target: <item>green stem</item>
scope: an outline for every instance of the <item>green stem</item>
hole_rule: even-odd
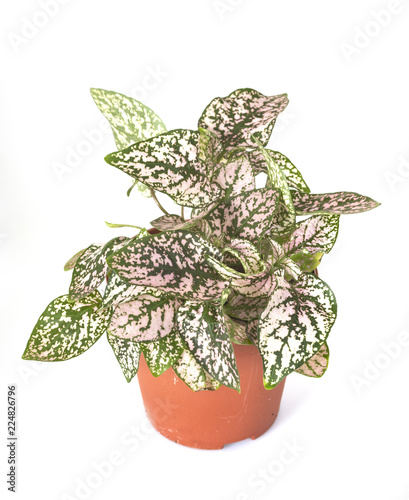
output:
[[[166,215],[169,215],[169,212],[166,211],[160,203],[157,198],[153,189],[154,188],[150,188],[151,195],[153,199],[162,212]]]

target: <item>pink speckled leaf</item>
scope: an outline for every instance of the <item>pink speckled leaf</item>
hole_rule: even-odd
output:
[[[262,297],[249,297],[242,295],[237,292],[232,292],[229,296],[227,301],[224,305],[224,310],[228,315],[243,321],[249,322],[255,319],[258,319],[260,315],[267,306],[268,297],[260,298]]]
[[[201,215],[209,224],[214,236],[222,241],[228,241],[232,239],[239,238],[254,241],[258,241],[271,225],[278,199],[278,192],[273,189],[267,189],[265,188],[243,193],[224,201],[211,208],[206,214]]]
[[[240,320],[231,318],[226,314],[224,314],[224,319],[226,326],[231,342],[236,344],[243,345],[251,345],[252,343],[248,337],[246,333],[246,322],[240,322]]]
[[[186,229],[190,232],[198,234],[206,239],[211,240],[211,228],[206,220],[198,217],[186,221],[179,216],[170,214],[168,215],[164,215],[156,219],[151,222],[151,226],[161,231],[166,231],[175,230]]]
[[[219,260],[212,257],[208,256],[207,260],[214,268],[224,280],[230,284],[231,288],[243,295],[250,297],[264,297],[268,296],[275,285],[275,279],[270,265],[263,262],[263,268],[258,274],[252,274],[242,273],[230,267]]]
[[[319,351],[315,353],[312,357],[301,366],[295,370],[296,372],[310,377],[319,378],[325,373],[328,367],[329,357],[329,350],[328,346],[326,342],[324,342]]]
[[[292,232],[289,241],[283,242],[283,250],[288,255],[292,255],[301,251],[307,252],[312,254],[318,252],[329,253],[335,243],[338,234],[339,226],[339,215],[316,215],[305,220],[297,224]]]
[[[273,267],[274,271],[283,269],[286,279],[290,280],[294,278],[294,279],[298,279],[302,271],[298,266],[288,255],[282,246],[271,238],[267,237],[267,240],[270,246],[270,254],[267,259]]]
[[[102,89],[91,88],[91,94],[96,104],[100,110],[109,121],[115,140],[117,148],[121,150],[133,144],[150,138],[162,133],[166,132],[166,128],[162,120],[149,108],[140,102],[132,98],[119,93]],[[136,186],[141,193],[145,196],[150,196],[150,191],[148,187],[141,183],[137,182]]]
[[[223,149],[222,144],[219,138],[213,133],[200,127],[199,127],[198,131],[199,135],[199,141],[198,145],[199,151],[199,157],[201,161],[206,167],[206,172],[209,179],[213,178],[213,174],[215,166],[222,159],[223,153]]]
[[[229,334],[220,305],[215,305],[209,302],[198,302],[188,301],[179,308],[177,315],[178,330],[186,346],[196,360],[203,368],[207,372],[219,382],[240,392],[240,381],[234,353]]]
[[[118,362],[127,381],[130,382],[136,374],[138,370],[141,350],[139,343],[130,339],[121,338],[111,334],[108,329],[107,334],[108,341],[112,348]]]
[[[293,201],[297,214],[301,215],[314,214],[353,214],[368,211],[373,209],[381,204],[368,197],[352,192],[339,192],[323,194],[312,194],[293,192]]]
[[[106,330],[110,320],[111,310],[100,310],[101,296],[98,291],[94,291],[80,302],[72,302],[67,295],[60,296],[49,304],[37,322],[30,337],[22,359],[44,361],[60,361],[72,358],[81,354],[91,347],[101,336]]]
[[[134,300],[140,295],[152,295],[156,297],[160,297],[164,295],[164,291],[146,286],[132,285],[120,279],[120,277],[115,273],[111,271],[104,293],[102,304],[103,308],[115,306]]]
[[[257,274],[265,270],[265,266],[262,258],[259,252],[255,246],[249,241],[236,238],[231,241],[223,250],[224,255],[227,253],[232,255],[238,259],[242,266],[246,274]]]
[[[178,204],[190,207],[202,207],[219,198],[221,194],[220,186],[211,184],[207,176],[205,164],[200,161],[198,147],[199,133],[194,131],[179,129],[162,134],[148,140],[137,143],[121,151],[112,153],[104,158],[107,162],[154,189],[167,194]]]
[[[228,198],[248,191],[252,191],[256,189],[255,177],[254,175],[252,166],[245,151],[239,154],[233,155],[227,162],[220,163],[215,166],[213,177],[213,182],[215,182],[222,188],[223,198]]]
[[[70,300],[79,300],[86,296],[99,287],[105,278],[107,273],[108,267],[106,260],[108,256],[126,244],[129,238],[123,237],[118,237],[111,240],[106,245],[90,245],[78,259],[75,265],[69,291]]]
[[[180,216],[175,214],[168,214],[160,217],[152,221],[151,222],[152,227],[161,231],[176,230],[182,228],[186,221]]]
[[[184,346],[176,329],[167,336],[154,342],[145,342],[140,344],[145,360],[153,376],[158,377],[178,361],[184,349]]]
[[[142,295],[129,302],[125,302],[116,307],[112,316],[109,328],[111,334],[120,338],[129,339],[140,342],[158,340],[169,335],[176,325],[176,312],[179,306],[179,302],[177,300],[167,296],[157,297],[150,295]]]
[[[254,345],[258,348],[259,343],[258,338],[258,330],[259,320],[260,319],[256,318],[251,320],[246,324],[246,334],[252,343]]]
[[[273,150],[266,149],[265,151],[269,154],[284,174],[288,185],[290,187],[306,193],[310,193],[310,190],[303,177],[299,171],[287,157],[281,153]],[[256,175],[262,172],[267,174],[268,171],[266,161],[263,153],[259,150],[255,150],[248,153],[253,169],[255,175]]]
[[[173,365],[173,369],[179,378],[191,389],[196,392],[206,390],[213,391],[219,388],[221,384],[209,375],[195,359],[191,353],[186,349],[184,349],[181,355]]]
[[[206,261],[206,256],[209,255],[221,259],[222,255],[219,250],[198,235],[183,231],[166,232],[132,241],[128,245],[111,256],[108,260],[109,264],[121,278],[131,284],[154,287],[175,295],[188,299],[208,300],[218,298],[227,285]]]
[[[76,253],[75,255],[68,260],[64,266],[64,271],[68,271],[73,269],[77,261],[81,256],[87,249],[85,248]]]
[[[322,280],[311,274],[302,274],[297,282],[290,284],[281,276],[276,276],[277,284],[269,299],[267,307],[260,316],[259,325],[259,348],[263,359],[264,371],[264,384],[267,389],[274,387],[286,376],[301,366],[317,352],[327,337],[336,317],[336,303],[334,295],[330,289]]]
[[[259,139],[264,146],[268,142],[276,119],[279,113],[283,111],[289,102],[286,94],[271,96],[265,96],[256,90],[245,88],[236,90],[226,97],[213,99],[204,111],[199,121],[199,126],[212,132],[218,136],[224,147],[225,151],[229,151],[237,147],[255,147],[252,135]]]

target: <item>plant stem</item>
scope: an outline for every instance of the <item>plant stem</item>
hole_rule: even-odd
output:
[[[160,203],[157,198],[153,189],[154,188],[150,188],[151,195],[153,199],[162,212],[166,215],[169,215],[169,212],[166,211]]]
[[[184,206],[182,206],[181,209],[181,217],[183,220],[184,221],[185,221],[184,214]]]

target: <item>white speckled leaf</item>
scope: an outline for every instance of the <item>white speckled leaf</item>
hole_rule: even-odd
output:
[[[162,339],[152,342],[145,342],[140,344],[145,360],[153,376],[157,377],[163,373],[175,363],[180,357],[184,349],[184,346],[176,329],[171,334]]]
[[[22,359],[44,361],[62,361],[80,355],[93,345],[101,336],[105,332],[108,325],[112,310],[99,311],[101,296],[98,291],[94,291],[80,302],[70,302],[68,295],[60,296],[49,304],[37,322],[30,337]]]
[[[288,279],[298,279],[298,278],[302,271],[298,266],[287,254],[284,248],[278,243],[271,238],[267,237],[270,247],[270,254],[268,260],[272,265],[275,270],[279,269],[283,269]]]
[[[291,255],[303,251],[314,253],[320,252],[329,253],[335,243],[338,234],[339,226],[339,215],[316,215],[305,220],[297,224],[292,232],[290,240],[283,243],[283,250],[287,255]]]
[[[270,226],[274,215],[278,199],[278,193],[276,190],[263,188],[238,195],[222,202],[212,208],[205,214],[201,215],[209,224],[214,236],[224,241],[239,238],[254,241],[260,239]]]
[[[246,322],[259,318],[260,315],[267,306],[268,297],[263,298],[259,297],[247,297],[236,292],[232,292],[224,306],[224,310],[228,315]]]
[[[109,277],[107,285],[105,289],[102,304],[103,308],[115,306],[134,300],[141,295],[152,295],[156,297],[160,297],[164,295],[164,292],[158,289],[152,287],[135,285],[131,285],[125,281],[120,279],[120,278],[116,273],[112,272]]]
[[[176,325],[176,312],[179,305],[178,301],[167,296],[157,297],[150,295],[141,295],[134,300],[120,304],[116,307],[112,316],[109,328],[112,335],[141,342],[158,340],[169,335]]]
[[[199,121],[198,126],[208,130],[217,135],[223,144],[225,151],[229,151],[237,147],[254,147],[255,145],[252,135],[258,138],[263,145],[268,143],[277,115],[284,110],[288,103],[287,95],[266,96],[253,89],[246,88],[236,90],[226,97],[213,99],[204,111]]]
[[[281,276],[276,276],[277,284],[269,299],[267,307],[261,315],[259,323],[259,348],[263,359],[264,371],[264,384],[266,388],[273,388],[286,376],[301,366],[317,352],[327,337],[336,317],[336,303],[334,295],[330,289],[322,280],[311,274],[302,274],[296,283],[290,284]]]
[[[238,195],[244,192],[256,190],[255,178],[252,166],[245,152],[241,152],[241,154],[232,156],[227,163],[221,163],[216,166],[214,171],[213,180],[215,182],[222,188],[223,193],[222,197],[226,198]]]
[[[108,329],[107,334],[108,341],[111,346],[127,382],[131,381],[138,371],[141,348],[139,343],[130,339],[121,338],[111,334]]]
[[[195,359],[189,351],[185,349],[177,360],[173,365],[173,369],[180,379],[191,389],[196,392],[206,390],[214,391],[222,385],[207,373]]]
[[[96,104],[100,110],[109,121],[115,140],[118,149],[121,150],[133,144],[153,137],[159,134],[166,132],[166,128],[163,122],[151,109],[140,102],[132,98],[116,92],[101,89],[91,88],[91,94]],[[150,191],[148,187],[141,183],[137,182],[136,186],[144,196],[150,196]]]
[[[188,349],[196,360],[208,373],[222,384],[240,392],[240,381],[233,348],[228,331],[220,305],[215,305],[209,302],[195,302],[189,301],[179,308],[177,315],[178,330]]]
[[[110,164],[154,189],[167,194],[178,204],[190,207],[202,207],[221,197],[221,188],[215,184],[211,184],[207,176],[206,167],[199,159],[198,145],[199,133],[191,130],[178,129],[157,136],[151,139],[137,143],[123,150],[109,154],[105,159]]]
[[[132,241],[124,248],[112,255],[109,259],[109,264],[121,278],[131,284],[149,286],[189,299],[208,300],[219,298],[227,283],[223,282],[206,260],[207,255],[221,259],[222,255],[219,250],[198,235],[183,231],[166,232]]]
[[[276,189],[279,191],[282,203],[283,203],[288,213],[288,217],[292,218],[294,224],[295,222],[295,211],[292,199],[291,191],[290,191],[287,180],[284,174],[279,165],[269,153],[262,145],[259,141],[256,140],[260,151],[263,155],[266,162],[267,172],[268,178],[271,184],[271,187]]]
[[[287,157],[281,153],[273,150],[266,149],[265,151],[272,157],[274,161],[279,167],[286,177],[287,183],[290,188],[293,188],[306,193],[310,193],[310,190],[303,177],[299,171]],[[263,154],[260,150],[255,150],[248,153],[251,162],[253,167],[254,174],[256,175],[262,172],[267,174],[267,166],[265,158]]]
[[[306,376],[317,378],[320,378],[324,374],[328,367],[329,357],[329,350],[328,346],[326,342],[324,342],[319,351],[316,353],[307,361],[300,367],[295,371]]]
[[[271,223],[270,228],[269,234],[276,235],[283,235],[289,231],[294,227],[296,223],[294,213],[290,212],[285,205],[281,202],[279,202]]]
[[[107,273],[108,267],[106,259],[111,254],[124,245],[130,239],[125,237],[118,237],[111,240],[106,245],[90,245],[78,259],[75,265],[70,285],[69,294],[71,300],[79,300],[86,296],[99,287],[105,278]]]
[[[64,271],[68,271],[73,269],[77,261],[80,257],[87,249],[88,248],[85,248],[76,253],[75,255],[68,260],[64,266]]]
[[[352,192],[339,192],[323,194],[314,194],[300,193],[295,191],[293,194],[293,200],[294,206],[298,215],[317,214],[353,214],[368,211],[373,209],[381,204],[368,197]]]

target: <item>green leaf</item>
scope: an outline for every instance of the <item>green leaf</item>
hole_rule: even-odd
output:
[[[111,334],[108,329],[107,334],[108,340],[120,365],[127,382],[130,382],[137,373],[139,367],[140,351],[141,353],[140,345],[136,342],[130,339],[121,338]]]
[[[152,188],[168,195],[178,204],[190,207],[202,207],[221,197],[221,188],[216,184],[211,184],[207,177],[206,166],[200,161],[198,147],[199,133],[191,130],[178,129],[157,136],[148,140],[137,143],[123,150],[109,154],[105,159],[109,163]]]
[[[73,269],[76,263],[81,256],[87,249],[85,248],[76,253],[75,255],[68,260],[64,266],[64,271],[68,271]]]
[[[334,295],[330,289],[322,280],[311,274],[302,274],[296,283],[290,284],[281,276],[276,276],[277,284],[259,321],[259,348],[263,359],[264,373],[264,384],[267,389],[273,388],[286,376],[301,366],[317,352],[325,341],[331,329],[336,317],[336,303]]]
[[[64,295],[51,302],[40,317],[34,328],[23,355],[23,359],[43,361],[62,361],[72,358],[81,354],[91,347],[101,336],[105,332],[110,320],[112,310],[99,311],[101,297],[98,291],[94,291],[80,302],[71,302],[68,295]]]
[[[171,333],[176,324],[176,311],[179,306],[179,302],[173,298],[166,296],[156,297],[152,295],[141,295],[134,299],[134,300],[117,305],[112,316],[109,329],[112,335],[140,342],[155,341],[165,337]]]
[[[110,223],[106,221],[105,220],[105,224],[109,227],[112,228],[116,228],[129,227],[134,228],[140,230],[142,230],[142,228],[138,226],[126,224],[118,224]]]
[[[268,143],[277,115],[284,110],[288,103],[288,98],[286,94],[271,96],[266,96],[253,89],[245,88],[236,90],[226,97],[213,99],[204,111],[199,121],[198,126],[210,131],[218,137],[222,143],[226,152],[238,147],[255,147],[252,135],[259,139],[263,145]]]
[[[173,369],[179,378],[191,389],[196,392],[206,390],[214,391],[219,388],[221,384],[206,372],[187,349],[184,349],[178,360],[173,365]]]
[[[222,384],[235,390],[240,391],[240,381],[233,348],[228,331],[220,305],[215,305],[208,302],[196,302],[188,301],[179,308],[177,315],[178,330],[188,349],[199,364],[213,377]]]
[[[106,276],[108,268],[106,258],[116,250],[124,245],[130,239],[125,237],[118,237],[111,240],[106,244],[96,245],[90,245],[78,259],[75,265],[70,286],[69,295],[71,300],[77,301],[85,297],[101,285]]]
[[[91,88],[91,94],[97,106],[109,121],[115,140],[118,149],[121,150],[133,144],[150,138],[167,131],[163,122],[151,109],[140,102],[132,98],[116,92],[101,89]],[[136,186],[143,195],[149,197],[151,192],[144,184],[137,182]]]
[[[319,350],[312,357],[296,370],[296,372],[310,377],[319,378],[324,374],[328,367],[329,359],[329,350],[328,346],[325,341]]]
[[[301,193],[293,191],[293,200],[294,206],[298,215],[317,214],[353,214],[371,210],[381,205],[371,198],[351,192],[339,192],[323,194],[313,194]]]
[[[319,252],[315,254],[311,255],[307,253],[300,252],[295,254],[290,257],[298,266],[303,272],[311,272],[317,268],[321,261],[322,257],[324,254]]]
[[[184,349],[184,346],[180,338],[176,329],[173,332],[164,338],[153,342],[146,342],[140,344],[146,362],[153,376],[159,376],[172,366],[180,357]]]
[[[223,290],[227,285],[206,261],[206,256],[209,255],[221,259],[222,255],[220,251],[208,242],[199,236],[185,231],[165,232],[131,241],[127,246],[112,255],[108,259],[109,264],[119,276],[130,284],[154,287],[166,292],[188,299],[209,300],[220,297]]]

